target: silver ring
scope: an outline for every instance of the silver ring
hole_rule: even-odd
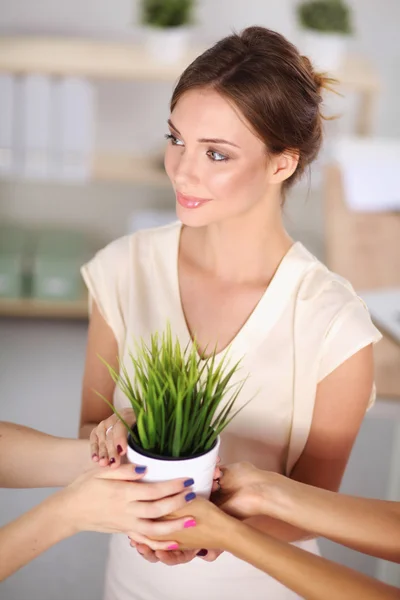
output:
[[[105,435],[107,436],[108,434],[112,429],[114,425],[109,426],[106,430]]]

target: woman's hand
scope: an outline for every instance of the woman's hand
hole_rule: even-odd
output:
[[[121,463],[121,457],[125,455],[127,450],[127,431],[125,426],[115,414],[98,424],[92,431],[90,435],[90,449],[93,462],[98,462],[100,466],[105,466],[109,465],[114,468],[118,467]],[[121,415],[128,425],[132,426],[136,420],[134,412],[131,408],[126,408],[119,411]]]
[[[213,501],[225,512],[239,519],[244,519],[261,514],[262,504],[264,498],[268,490],[268,476],[275,476],[276,474],[260,470],[250,463],[244,462],[240,462],[221,468],[222,475],[220,479],[220,491],[213,497]]]
[[[167,555],[162,562],[171,565],[180,564],[191,561],[198,553],[198,548],[207,548],[209,556],[213,556],[213,560],[220,555],[225,547],[227,537],[232,534],[232,526],[236,521],[230,517],[209,501],[199,497],[190,505],[190,511],[197,525],[194,528],[182,530],[174,534],[175,541],[179,546],[179,550],[168,552],[156,551],[156,557]],[[171,518],[182,518],[185,513],[187,513],[187,509],[183,508],[168,517]],[[151,562],[157,562],[153,558],[145,555],[145,558],[150,558]],[[163,539],[163,536],[157,536],[157,540]],[[143,553],[140,548],[141,555]],[[206,559],[207,555],[203,557]]]
[[[247,462],[240,462],[221,468],[222,475],[220,479],[221,490],[213,497],[213,501],[225,512],[239,519],[244,519],[259,515],[265,515],[279,519],[282,515],[282,508],[286,507],[290,501],[299,490],[300,484],[281,474],[269,471],[264,471]]]
[[[184,516],[171,520],[157,520],[184,507],[187,515],[189,508],[187,503],[194,499],[191,490],[192,480],[181,479],[160,483],[150,483],[136,482],[144,475],[143,468],[128,464],[115,469],[93,469],[84,474],[57,495],[61,505],[62,518],[68,521],[73,533],[80,531],[97,531],[109,533],[124,533],[137,542],[146,544],[154,550],[166,550],[175,544],[172,534],[189,526],[193,527],[196,523],[191,516]],[[160,536],[164,536],[162,542],[151,541]]]

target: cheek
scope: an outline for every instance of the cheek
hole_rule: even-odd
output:
[[[233,164],[220,167],[216,166],[215,170],[208,173],[208,187],[214,198],[221,201],[226,200],[240,202],[258,196],[262,191],[264,187],[265,175],[265,171],[253,165],[239,166]]]
[[[173,151],[175,149],[168,145],[165,151],[164,160],[164,164],[165,170],[168,176],[173,183],[175,175],[178,165],[179,158],[178,153]]]

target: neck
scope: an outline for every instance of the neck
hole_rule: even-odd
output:
[[[224,281],[234,283],[262,283],[269,282],[280,262],[293,244],[283,225],[280,207],[274,214],[251,215],[245,214],[226,221],[216,223],[197,229],[189,229],[190,242],[187,246],[190,261],[197,266]]]

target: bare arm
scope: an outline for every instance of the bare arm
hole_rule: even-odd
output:
[[[249,563],[267,573],[306,600],[353,600],[360,597],[364,600],[389,599],[400,599],[400,591],[393,587],[384,584],[341,565],[336,564],[325,559],[268,536],[244,524],[240,523],[234,535],[229,536],[226,549],[239,558]]]
[[[0,422],[0,455],[7,458],[1,461],[0,470],[0,487],[16,488],[49,487],[65,486],[92,465],[89,459],[89,445],[87,441],[79,441],[71,439],[59,438],[19,425]]]
[[[365,413],[373,384],[373,351],[371,345],[361,350],[346,361],[318,385],[314,411],[310,433],[303,452],[291,474],[291,479],[320,488],[336,492],[339,488],[351,451]],[[285,541],[293,541],[314,537],[307,528],[302,529],[270,517],[258,516],[250,519],[248,523],[260,530]]]
[[[99,355],[118,371],[118,344],[112,331],[100,313],[94,301],[89,326],[83,385],[79,438],[88,439],[93,428],[97,426],[99,422],[104,420],[111,416],[112,412],[104,401],[96,394],[94,390],[100,393],[113,403],[113,396],[115,385],[110,376],[107,369],[99,359]]]
[[[373,556],[400,563],[400,502],[393,502],[353,497],[332,492],[297,482],[277,473],[262,471],[247,463],[236,463],[222,469],[223,475],[221,480],[222,490],[216,499],[220,507],[229,514],[240,519],[245,519],[253,515],[265,514],[288,523],[293,526],[313,533]]]
[[[157,484],[135,483],[144,474],[135,472],[135,465],[128,464],[116,469],[106,469],[94,468],[85,473],[61,491],[53,495],[25,514],[0,529],[0,582],[56,543],[80,531],[118,532],[123,533],[148,544],[155,549],[166,549],[174,541],[155,542],[155,547],[148,536],[155,537],[161,534],[170,540],[176,530],[183,530],[186,518],[161,522],[156,522],[154,518],[168,514],[187,504],[188,489],[182,479]],[[55,437],[52,449],[57,450],[56,445],[60,447],[57,455],[61,460],[57,468],[62,469],[69,462],[71,446],[67,447]],[[51,473],[47,466],[54,463],[54,457],[44,454],[42,462],[34,464],[32,469],[38,471],[47,470],[46,481],[52,486]],[[72,443],[78,446],[82,445],[80,441],[72,440]],[[30,481],[24,473],[24,480],[28,486]],[[36,485],[39,479],[33,479]]]
[[[361,552],[384,559],[400,563],[400,502],[393,502],[354,497],[331,492],[289,480],[284,486],[276,485],[282,489],[274,494],[273,485],[269,487],[268,497],[263,495],[260,508],[262,512],[275,515],[279,518],[293,525],[304,529]],[[271,505],[275,505],[271,512]]]
[[[392,600],[400,598],[400,591],[366,576],[269,536],[225,514],[209,502],[198,498],[191,507],[191,511],[197,523],[197,527],[177,533],[176,538],[182,548],[222,548],[268,574],[306,600],[353,600],[358,597],[364,600]],[[177,514],[183,514],[182,510]]]

